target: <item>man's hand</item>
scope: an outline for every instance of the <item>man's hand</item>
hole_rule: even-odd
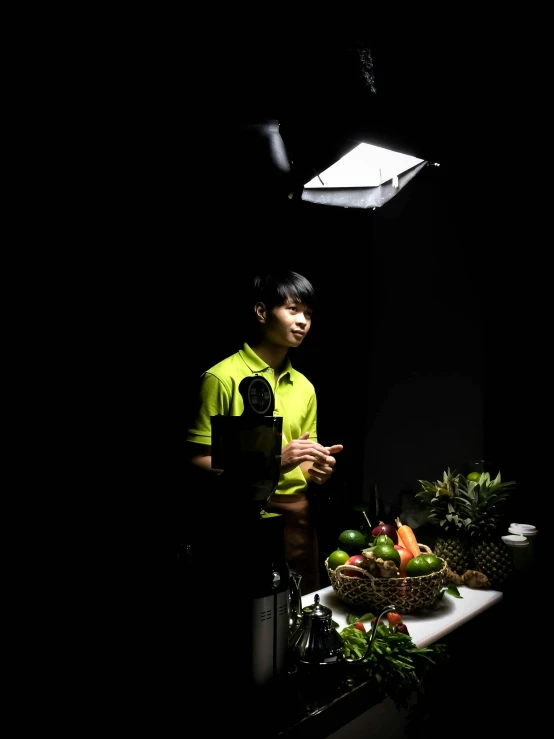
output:
[[[284,473],[289,472],[298,466],[304,463],[317,464],[322,466],[322,468],[326,466],[326,460],[334,458],[329,457],[328,449],[320,444],[316,442],[309,440],[309,432],[306,432],[297,439],[290,442],[282,448],[281,455],[281,471]],[[343,447],[339,445],[338,452]]]
[[[337,461],[333,455],[338,453],[343,450],[343,445],[338,444],[329,447],[325,447],[326,455],[324,462],[316,461],[308,471],[310,481],[320,485],[328,481],[334,470]]]

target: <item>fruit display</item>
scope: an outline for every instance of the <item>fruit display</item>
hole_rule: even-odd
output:
[[[339,547],[329,555],[328,564],[330,569],[335,570],[342,565],[348,564],[365,570],[375,577],[389,578],[394,577],[417,577],[440,571],[445,564],[442,560],[429,551],[422,551],[411,528],[404,524],[397,517],[395,526],[380,521],[379,525],[372,530],[373,538],[371,546],[365,547],[365,538],[360,531],[353,529],[344,530],[338,537]],[[352,577],[364,577],[360,570],[341,568],[342,575]],[[402,545],[395,542],[401,541]]]
[[[443,480],[434,482],[420,480],[421,489],[415,496],[427,509],[429,523],[441,530],[435,542],[435,555],[446,560],[450,569],[457,575],[464,577],[467,571],[476,571],[483,574],[490,587],[500,590],[504,588],[513,572],[514,566],[512,557],[502,541],[500,533],[500,522],[503,504],[515,489],[515,481],[502,482],[500,471],[493,480],[488,472],[481,473],[478,479],[469,479],[460,474],[455,475],[448,469],[443,475]],[[468,581],[476,579],[469,576]]]
[[[368,603],[375,607],[386,607],[392,603],[402,614],[431,606],[446,583],[446,563],[432,552],[428,546],[418,543],[412,529],[397,520],[395,525],[382,522],[372,530],[374,534],[370,546],[365,546],[365,539],[360,531],[353,529],[344,530],[338,537],[338,548],[330,554],[325,563],[332,585],[339,596],[347,602],[354,604]]]

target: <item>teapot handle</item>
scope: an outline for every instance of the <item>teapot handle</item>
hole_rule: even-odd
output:
[[[302,607],[300,583],[303,576],[289,568],[289,629],[292,635],[293,630],[301,623],[302,617]]]

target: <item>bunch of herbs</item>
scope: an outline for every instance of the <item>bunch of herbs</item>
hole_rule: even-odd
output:
[[[445,644],[435,643],[426,647],[417,647],[409,635],[398,631],[395,627],[380,621],[377,625],[371,650],[365,659],[358,664],[364,665],[370,679],[374,680],[381,694],[390,698],[398,708],[406,708],[411,697],[414,693],[418,694],[423,692],[424,677],[431,668],[444,663],[448,658]],[[360,616],[347,613],[347,625],[339,632],[344,644],[344,654],[347,659],[358,659],[366,654],[373,629],[369,629],[365,634],[353,625],[359,621],[372,623],[375,616],[371,612]]]

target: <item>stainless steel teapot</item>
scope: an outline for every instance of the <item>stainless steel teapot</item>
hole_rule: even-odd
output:
[[[291,635],[290,643],[295,659],[301,663],[316,664],[329,664],[339,662],[344,659],[344,649],[342,640],[332,623],[332,610],[320,603],[320,596],[316,593],[314,597],[314,604],[303,607],[301,618],[295,630]]]
[[[316,593],[314,597],[314,603],[302,608],[300,599],[299,576],[291,572],[298,595],[297,607],[295,619],[290,608],[290,629],[289,646],[292,651],[294,660],[302,665],[327,665],[345,662],[343,642],[337,630],[333,625],[331,609],[320,603],[320,596]],[[348,664],[362,661],[367,658],[371,650],[378,623],[387,612],[396,610],[395,605],[390,605],[375,619],[365,654],[356,659],[348,660]],[[290,605],[294,600],[291,596]]]

